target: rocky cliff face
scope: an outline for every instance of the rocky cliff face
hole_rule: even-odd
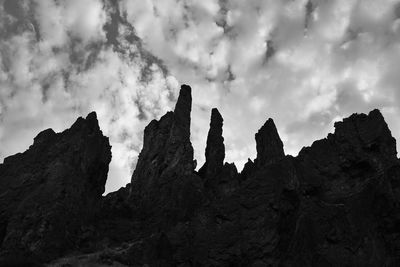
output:
[[[355,114],[335,124],[335,132],[303,149],[297,157],[285,156],[282,142],[272,119],[268,119],[255,136],[258,158],[247,162],[242,172],[238,173],[234,164],[226,163],[223,133],[223,118],[216,108],[212,110],[204,164],[196,173],[190,136],[191,87],[182,86],[175,110],[152,122],[145,128],[143,148],[130,184],[102,198],[110,155],[108,140],[101,133],[94,114],[81,118],[68,130],[58,135],[48,129],[38,135],[29,150],[6,159],[0,167],[0,220],[1,260],[9,262],[18,254],[18,260],[44,262],[52,260],[48,266],[110,266],[268,266],[400,266],[400,166],[396,150],[396,142],[379,110],[374,110],[367,114]]]
[[[73,124],[71,128],[61,133],[56,133],[50,129],[43,131],[37,135],[32,146],[25,152],[6,158],[0,166],[0,227],[1,257],[11,264],[24,259],[28,261],[44,261],[58,257],[70,251],[79,247],[85,224],[92,219],[100,204],[108,171],[108,165],[111,159],[110,145],[107,137],[102,136],[95,113],[90,113],[86,119],[80,118]]]

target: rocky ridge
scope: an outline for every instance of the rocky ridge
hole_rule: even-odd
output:
[[[7,266],[94,266],[369,266],[400,266],[400,166],[396,150],[396,143],[379,109],[366,114],[355,114],[335,124],[335,132],[303,149],[296,158],[286,154],[277,129],[272,119],[268,119],[255,136],[257,152],[256,159],[248,161],[240,174],[233,163],[225,163],[225,150],[223,134],[223,118],[217,109],[212,109],[204,165],[196,172],[190,135],[191,88],[183,84],[175,109],[157,120],[152,120],[145,129],[143,146],[130,184],[102,198],[111,155],[108,139],[102,135],[95,114],[91,112],[86,119],[79,118],[70,129],[57,134],[50,129],[40,133],[26,152],[6,158],[0,166],[0,266]]]

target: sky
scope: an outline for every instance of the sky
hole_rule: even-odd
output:
[[[256,154],[254,135],[269,117],[273,118],[283,141],[285,152],[294,156],[304,147],[334,131],[333,123],[354,113],[365,113],[375,108],[380,108],[395,138],[400,139],[400,1],[384,0],[161,0],[0,0],[0,162],[7,156],[26,150],[40,131],[49,128],[59,131],[66,129],[80,116],[96,110],[100,126],[112,145],[112,157],[106,188],[107,192],[116,190],[130,181],[142,144],[144,127],[153,119],[157,119],[174,107],[181,84],[190,84],[193,97],[191,136],[198,167],[202,165],[211,111],[212,107],[217,107],[224,118],[224,133],[227,162],[234,162],[240,171],[248,158],[254,159]]]

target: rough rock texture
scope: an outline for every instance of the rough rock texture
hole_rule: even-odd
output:
[[[201,204],[202,200],[201,192],[202,188],[201,178],[194,174],[194,168],[193,149],[190,140],[190,115],[192,102],[191,93],[191,88],[186,85],[182,85],[180,93],[175,108],[174,112],[169,112],[162,117],[159,121],[154,120],[144,129],[144,137],[143,148],[139,156],[136,168],[132,177],[131,202],[136,210],[135,215],[143,218],[143,224],[145,228],[154,227],[164,229],[182,220],[186,220],[192,216],[195,209]]]
[[[399,204],[400,166],[396,154],[396,144],[380,112],[375,110],[368,115],[356,114],[335,125],[336,131],[325,139],[315,142],[311,147],[303,149],[298,157],[284,156],[282,143],[272,120],[268,120],[256,136],[258,154],[254,162],[249,160],[241,174],[237,173],[234,165],[222,165],[224,152],[222,133],[222,118],[214,111],[212,115],[206,151],[206,162],[199,172],[203,179],[204,191],[199,194],[205,201],[188,217],[159,231],[154,229],[152,233],[136,239],[128,249],[110,256],[110,260],[119,259],[121,263],[132,266],[147,264],[151,266],[397,266],[399,262],[399,233],[400,217]],[[228,193],[221,193],[221,181],[236,181]]]
[[[159,183],[162,182],[163,176],[187,175],[191,175],[194,169],[193,160],[193,149],[190,140],[190,128],[191,96],[191,88],[188,86],[183,86],[180,94],[174,112],[169,112],[162,117],[159,121],[154,120],[144,129],[144,137],[143,148],[139,156],[136,168],[132,176],[133,194],[141,195],[145,194]]]
[[[111,159],[110,145],[107,137],[102,136],[95,113],[90,113],[86,119],[80,118],[74,123],[70,129],[58,134],[50,129],[43,131],[35,137],[33,145],[25,152],[6,158],[0,166],[0,234],[2,267],[7,262],[11,263],[19,260],[36,261],[45,260],[60,256],[80,245],[81,233],[86,222],[90,221],[100,204],[108,172],[108,165]]]
[[[356,114],[335,124],[335,133],[322,140],[314,142],[312,146],[301,151],[297,160],[298,167],[302,176],[299,178],[301,195],[300,215],[297,220],[297,230],[294,234],[289,262],[299,262],[303,265],[360,266],[399,266],[400,247],[399,232],[400,221],[399,204],[400,199],[399,190],[399,164],[396,154],[396,141],[392,136],[381,114],[377,109],[367,114]]]
[[[27,152],[7,158],[0,168],[0,221],[1,255],[18,255],[19,259],[31,259],[33,254],[38,262],[48,262],[48,266],[316,266],[400,266],[400,163],[397,157],[396,143],[381,113],[376,109],[367,114],[355,114],[335,124],[335,132],[305,148],[295,157],[284,155],[283,145],[273,121],[269,119],[256,135],[257,157],[254,161],[249,159],[242,172],[238,173],[234,164],[224,163],[225,150],[222,132],[223,120],[217,109],[212,110],[206,150],[206,162],[197,173],[194,169],[193,150],[190,141],[191,88],[183,85],[174,112],[169,112],[158,121],[154,120],[145,128],[143,148],[130,184],[102,198],[107,167],[110,158],[108,140],[102,136],[92,114],[85,120],[79,119],[71,129],[59,134],[47,130],[39,134],[33,145]]]

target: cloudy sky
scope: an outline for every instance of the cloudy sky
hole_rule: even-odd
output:
[[[216,106],[223,116],[227,161],[236,163],[240,170],[247,158],[255,158],[254,134],[270,116],[274,119],[283,140],[287,154],[297,155],[300,149],[332,131],[334,122],[355,112],[365,112],[380,107],[396,139],[400,139],[400,1],[389,0],[201,0],[0,0],[0,163],[4,157],[27,149],[38,132],[49,127],[59,132],[70,126],[78,116],[84,116],[92,110],[96,110],[102,130],[110,139],[113,155],[106,191],[112,191],[128,183],[141,148],[144,128],[153,118],[158,119],[175,104],[180,84],[189,83],[193,89],[192,140],[199,165],[204,162],[204,152],[211,108]]]

